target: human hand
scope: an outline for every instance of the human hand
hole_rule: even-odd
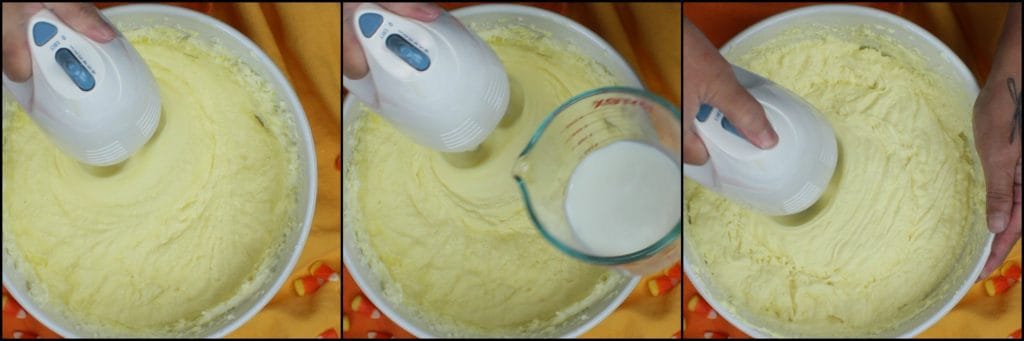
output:
[[[343,27],[342,31],[343,49],[343,74],[350,79],[362,79],[368,72],[368,65],[357,37],[353,19],[356,8],[362,3],[357,2],[353,3],[345,2],[343,6]],[[430,22],[436,19],[441,14],[441,9],[434,4],[424,3],[376,3],[381,7],[396,14],[421,21]]]
[[[114,38],[115,32],[101,17],[97,9],[90,3],[2,3],[3,18],[2,29],[2,39],[3,71],[12,81],[23,82],[31,76],[32,66],[26,32],[26,24],[33,15],[44,8],[48,9],[73,29],[99,43],[106,43]]]
[[[683,64],[683,136],[684,162],[697,165],[704,164],[708,158],[708,154],[692,123],[702,103],[718,108],[741,133],[753,144],[763,149],[770,148],[777,144],[778,138],[766,117],[763,108],[738,82],[730,64],[720,55],[718,51],[697,28],[684,17],[683,26],[684,59]]]
[[[1021,237],[1021,104],[1021,48],[1020,3],[1010,6],[999,45],[995,55],[991,72],[974,105],[974,129],[975,143],[985,175],[987,191],[986,200],[989,230],[996,235],[990,253],[979,279],[983,279],[1001,265],[1014,245]]]

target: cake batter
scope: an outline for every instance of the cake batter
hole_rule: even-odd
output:
[[[983,184],[975,172],[967,94],[952,88],[951,81],[929,69],[918,56],[887,38],[863,29],[844,31],[792,31],[741,56],[729,56],[731,61],[788,88],[816,107],[833,126],[841,151],[831,190],[805,214],[783,218],[770,218],[742,208],[690,181],[684,181],[685,228],[688,247],[696,247],[710,283],[729,297],[728,303],[794,333],[818,336],[864,335],[898,324],[923,307],[931,294],[952,270],[973,226],[973,212],[982,212]]]
[[[218,317],[219,313],[253,294],[255,289],[270,277],[265,268],[270,253],[281,247],[282,237],[294,220],[297,164],[294,141],[287,136],[291,124],[275,106],[275,96],[251,70],[239,65],[237,59],[193,38],[194,34],[163,27],[123,31],[154,73],[163,103],[162,120],[149,143],[121,165],[101,168],[86,166],[59,151],[20,108],[3,124],[3,246],[16,258],[19,270],[30,277],[30,294],[39,300],[71,315],[75,321],[106,335],[173,335],[197,329],[199,324]]]
[[[357,226],[363,253],[377,255],[371,265],[383,277],[384,293],[399,306],[412,306],[417,314],[457,335],[522,335],[542,333],[609,293],[621,277],[602,267],[582,263],[560,253],[544,240],[529,219],[521,195],[511,175],[512,164],[545,116],[569,97],[593,88],[615,84],[614,79],[605,69],[542,33],[517,26],[487,29],[470,26],[495,50],[510,78],[511,97],[508,111],[496,129],[475,152],[445,155],[414,143],[375,114],[369,112],[346,136],[357,135],[353,156],[346,169],[345,190],[346,204],[346,226]]]

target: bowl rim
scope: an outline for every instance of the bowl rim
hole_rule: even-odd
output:
[[[904,28],[922,38],[926,44],[953,58],[945,58],[956,71],[958,78],[953,79],[955,86],[963,86],[969,95],[977,95],[979,88],[976,79],[960,58],[945,44],[928,31],[908,20],[897,15],[881,10],[864,6],[840,4],[823,4],[806,6],[784,11],[761,20],[737,34],[719,49],[720,54],[726,54],[742,42],[748,39],[767,27],[786,24],[793,20],[822,13],[830,13],[853,14],[887,22]],[[967,281],[959,286],[949,301],[919,325],[899,333],[896,337],[903,338],[914,337],[935,324],[959,303],[973,285],[972,279],[977,278],[990,252],[994,235],[986,229],[987,237],[978,239],[984,240],[983,248],[974,264]],[[709,305],[734,326],[753,338],[764,338],[777,337],[763,332],[737,317],[722,304],[710,299],[706,299]],[[700,276],[694,276],[694,266],[684,252],[683,269],[690,277],[695,289],[701,297],[708,298],[709,290]]]
[[[152,14],[170,17],[178,17],[208,25],[224,33],[246,48],[267,72],[268,82],[277,94],[278,98],[286,103],[294,119],[299,166],[305,168],[305,174],[299,176],[306,176],[306,184],[298,183],[299,190],[309,189],[305,199],[308,204],[304,211],[295,213],[302,215],[296,242],[287,262],[265,292],[264,291],[251,307],[227,324],[204,337],[218,338],[223,337],[241,326],[262,310],[277,293],[291,275],[305,247],[310,230],[316,206],[317,186],[317,164],[313,138],[304,109],[290,82],[283,75],[278,67],[258,45],[233,27],[207,14],[176,6],[157,4],[124,4],[101,9],[103,16],[142,14]],[[19,302],[22,307],[42,324],[62,337],[81,337],[48,317],[27,293],[23,293],[11,286],[12,281],[6,271],[2,276],[2,280],[9,293]],[[295,199],[301,205],[302,200],[301,195]],[[274,84],[281,84],[279,88]],[[254,68],[258,65],[249,65]],[[303,158],[303,152],[307,157]]]

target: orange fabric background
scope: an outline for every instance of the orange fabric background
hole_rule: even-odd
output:
[[[665,98],[679,107],[681,100],[681,5],[675,4],[608,4],[524,3],[559,13],[572,19],[592,30],[614,47],[626,60],[649,90]],[[662,296],[653,297],[647,288],[648,277],[643,279],[622,305],[605,320],[580,337],[616,337],[629,338],[648,337],[667,338],[681,329],[681,291],[678,286]],[[368,331],[385,331],[396,337],[413,337],[384,316],[377,320],[353,313],[349,304],[354,297],[361,292],[345,270],[343,283],[344,311],[351,323],[351,331],[344,333],[344,337],[365,338]],[[480,3],[441,3],[442,7],[448,10]]]
[[[902,16],[932,33],[955,52],[974,74],[979,86],[983,85],[988,73],[1007,8],[1007,4],[892,3],[871,3],[866,5]],[[976,284],[954,309],[937,323],[918,336],[924,338],[963,338],[978,337],[1003,338],[1021,327],[1021,286],[1018,282],[1006,293],[993,297],[987,297],[981,284]],[[684,3],[684,13],[691,22],[705,34],[716,47],[720,47],[741,31],[763,19],[790,9],[807,6],[814,3]],[[711,320],[696,316],[686,316],[687,328],[686,337],[703,338],[705,331],[724,332],[733,337],[747,337],[722,318]],[[684,275],[684,295],[688,301],[697,292]],[[1019,240],[1007,259],[1021,261],[1021,244]]]
[[[341,268],[340,221],[340,173],[335,163],[340,154],[340,3],[308,4],[204,3],[177,4],[212,16],[237,29],[256,43],[275,63],[292,85],[303,106],[313,134],[318,165],[318,184],[317,203],[309,238],[292,274],[274,297],[262,311],[227,337],[315,337],[331,327],[341,334],[341,282],[328,282],[312,295],[298,297],[291,282],[308,273],[308,268],[315,260],[321,260],[337,272]],[[3,314],[3,338],[11,338],[15,330],[34,332],[41,337],[58,337],[31,317],[24,320],[16,319],[13,314]],[[100,9],[123,3],[97,3]]]

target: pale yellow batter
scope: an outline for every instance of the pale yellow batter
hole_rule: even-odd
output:
[[[443,154],[414,143],[372,112],[345,136],[356,135],[356,145],[345,179],[346,226],[358,227],[364,239],[363,252],[378,255],[372,264],[382,276],[391,278],[383,282],[386,296],[456,335],[524,335],[541,333],[605,295],[621,277],[602,267],[585,264],[560,253],[544,240],[529,219],[511,172],[512,164],[543,118],[563,101],[586,90],[615,83],[613,77],[599,65],[538,32],[517,27],[478,31],[500,58],[510,78],[511,94],[510,108],[495,131],[476,152],[465,154]]]
[[[232,58],[182,32],[164,27],[124,31],[151,69],[157,81],[162,101],[162,121],[150,142],[120,166],[92,169],[60,152],[20,108],[5,122],[3,134],[3,247],[17,258],[19,270],[29,276],[32,296],[72,315],[74,320],[106,335],[165,335],[183,332],[211,319],[237,301],[254,294],[254,289],[270,277],[265,268],[269,253],[279,248],[284,234],[292,226],[296,195],[294,143],[286,134],[291,124],[275,106],[275,97],[262,81]]]
[[[921,58],[884,37],[862,30],[849,30],[843,35],[810,29],[806,32],[792,32],[742,56],[727,58],[792,90],[818,108],[832,125],[840,146],[839,162],[830,191],[806,214],[780,219],[770,218],[739,207],[691,181],[684,182],[684,209],[687,246],[696,248],[701,269],[711,285],[729,296],[725,304],[738,310],[749,311],[784,333],[824,336],[865,335],[899,323],[925,305],[932,291],[940,286],[957,264],[960,250],[969,244],[964,241],[984,227],[971,220],[980,212],[983,187],[975,168],[969,121],[970,109],[968,95],[951,87],[949,80],[925,67]]]

